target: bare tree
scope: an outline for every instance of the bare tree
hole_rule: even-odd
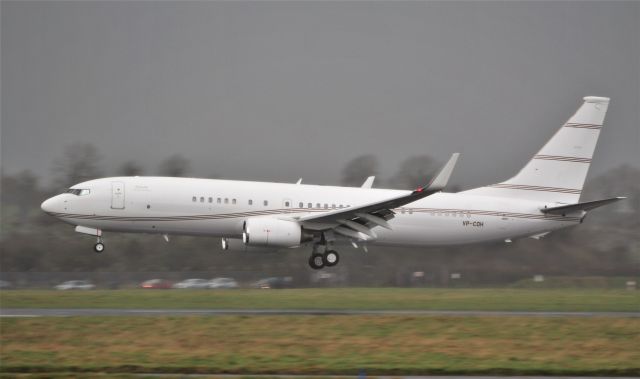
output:
[[[54,183],[58,188],[65,188],[71,185],[81,182],[99,177],[101,173],[99,166],[101,158],[97,148],[92,143],[86,143],[76,142],[66,147],[62,157],[55,160],[53,170],[56,178]]]
[[[366,155],[362,155],[355,158],[348,162],[342,171],[342,184],[348,186],[360,186],[368,176],[372,176],[378,174],[378,163],[377,158],[373,155],[370,154]]]
[[[439,168],[438,164],[432,157],[425,155],[420,155],[407,158],[400,166],[398,172],[391,178],[391,185],[394,187],[399,187],[405,189],[411,189],[426,185]]]
[[[119,173],[124,176],[138,176],[143,174],[143,170],[141,166],[134,161],[129,160],[125,162],[120,166]]]
[[[179,154],[174,154],[168,158],[163,161],[160,166],[160,174],[166,176],[177,177],[181,177],[186,175],[190,170],[190,164],[188,160]]]
[[[22,224],[26,223],[30,212],[38,209],[37,204],[41,203],[43,195],[38,185],[38,179],[30,170],[25,170],[11,176],[3,175],[2,180],[1,205],[3,209],[9,206],[17,206],[18,212],[18,222]],[[6,217],[7,215],[3,213],[3,217]]]

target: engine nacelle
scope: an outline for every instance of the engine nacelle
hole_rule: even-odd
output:
[[[250,218],[245,221],[243,228],[243,242],[249,246],[257,246],[285,248],[296,247],[302,243],[311,240],[313,236],[309,233],[304,231],[300,225],[293,221],[281,220],[273,218],[259,217],[255,218]]]
[[[242,239],[226,238],[222,238],[222,250],[233,252],[263,253],[273,253],[278,251],[278,248],[274,247],[249,246],[243,243]]]

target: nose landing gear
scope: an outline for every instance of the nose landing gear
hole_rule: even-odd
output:
[[[101,253],[104,251],[105,247],[105,245],[104,245],[101,237],[98,237],[97,242],[94,246],[94,251],[97,253]]]

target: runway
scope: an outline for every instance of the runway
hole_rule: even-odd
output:
[[[441,316],[476,317],[480,316],[485,317],[578,317],[582,318],[597,317],[611,317],[640,318],[640,312],[562,312],[528,311],[457,311],[435,310],[346,310],[290,309],[149,309],[101,308],[71,308],[59,309],[37,308],[6,308],[0,310],[0,317],[65,317],[88,316],[211,316],[238,315],[264,316],[275,315],[339,315],[350,316],[354,315],[389,316]]]
[[[297,379],[312,378],[345,379],[357,378],[360,379],[366,378],[387,379],[451,379],[455,378],[474,379],[547,379],[551,378],[564,379],[638,379],[633,377],[616,377],[594,376],[587,377],[583,376],[475,376],[461,375],[439,376],[388,376],[384,375],[380,376],[368,376],[364,375],[360,376],[334,375],[280,375],[276,374],[262,375],[240,375],[216,374],[212,375],[200,374],[181,374],[180,377],[201,378],[254,378],[258,379],[267,378]],[[172,374],[134,374],[131,376],[158,377],[176,377]]]

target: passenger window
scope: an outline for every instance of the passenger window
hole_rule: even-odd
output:
[[[288,201],[285,202],[285,207],[290,207],[290,202]]]
[[[324,205],[324,209],[328,209],[328,205],[326,202]]]
[[[319,203],[317,203],[316,206],[316,208],[321,208],[321,204]]]
[[[224,199],[224,204],[228,204],[229,203],[229,199],[227,198]]]
[[[249,206],[250,205],[254,204],[253,203],[253,202],[250,198],[248,201]]]
[[[217,203],[220,204],[221,204],[222,200],[221,202],[222,199],[221,198],[217,198]]]
[[[232,199],[232,204],[236,204],[236,199],[234,199],[236,198]]]
[[[332,204],[332,209],[336,209],[336,204]]]
[[[204,197],[200,197],[200,202],[203,203],[204,203],[205,199]]]
[[[209,203],[212,203],[213,202],[213,198],[211,197],[209,197],[208,200]]]
[[[313,204],[312,203],[308,203],[307,206],[308,208],[312,208],[313,206]]]
[[[192,199],[193,202],[196,202],[197,201],[197,197],[195,196],[193,196]]]
[[[268,201],[266,200],[263,201],[264,206],[268,206]]]
[[[299,208],[303,208],[304,206],[303,202],[300,202],[299,204]]]

